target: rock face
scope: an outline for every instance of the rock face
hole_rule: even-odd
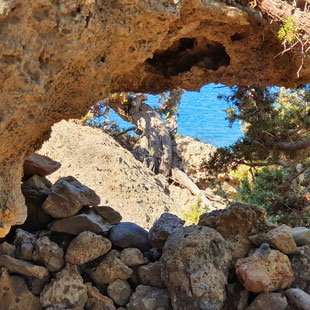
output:
[[[246,290],[257,293],[260,292],[270,292],[289,287],[294,281],[294,274],[293,274],[290,262],[287,256],[276,250],[267,249],[260,247],[249,257],[238,259],[235,266],[237,275],[240,282],[242,283]]]
[[[162,264],[162,279],[168,289],[173,308],[186,310],[195,309],[211,309],[220,310],[225,300],[225,285],[227,284],[228,268],[231,256],[226,243],[222,236],[217,232],[210,228],[198,226],[189,226],[180,231],[173,233],[166,242],[161,260]]]
[[[89,0],[52,2],[15,0],[17,1],[1,1],[0,12],[1,35],[0,41],[1,127],[0,146],[12,146],[1,148],[0,157],[2,170],[0,184],[0,201],[6,201],[1,206],[1,238],[7,233],[12,225],[22,223],[26,216],[26,210],[20,190],[20,182],[24,160],[48,138],[52,124],[62,119],[82,117],[89,107],[100,100],[104,94],[120,91],[158,92],[179,87],[191,90],[198,89],[203,85],[210,82],[242,85],[261,84],[293,86],[307,82],[310,78],[309,59],[305,58],[300,78],[296,74],[300,65],[300,55],[288,53],[275,58],[283,48],[272,25],[250,9],[214,1],[146,1],[106,2]],[[263,28],[264,35],[258,35]]]
[[[167,212],[181,215],[179,206],[168,196],[168,183],[165,178],[159,175],[156,176],[140,162],[136,160],[132,154],[126,150],[110,136],[100,130],[63,121],[54,125],[51,137],[41,148],[40,153],[62,162],[62,168],[48,178],[55,183],[59,176],[71,175],[92,189],[100,196],[102,204],[108,205],[120,213],[125,221],[133,222],[147,229],[159,218],[162,213]],[[113,223],[109,221],[111,218],[112,212],[106,207],[97,206],[99,207],[92,208],[105,219],[112,224],[116,224],[120,217],[114,214]]]
[[[261,207],[253,205],[246,205],[237,203],[227,209],[214,211],[201,215],[198,225],[211,227],[220,232],[229,245],[234,259],[240,258],[245,256],[253,246],[252,242],[249,240],[249,236],[256,234],[265,229],[267,225],[265,213],[265,210]]]

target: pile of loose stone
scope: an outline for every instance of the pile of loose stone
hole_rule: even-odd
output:
[[[175,215],[165,213],[155,223],[149,232],[134,223],[121,222],[121,214],[107,206],[100,206],[100,199],[95,192],[72,177],[62,177],[53,185],[44,177],[60,168],[60,164],[46,157],[35,154],[25,161],[22,189],[28,209],[28,220],[21,226],[12,230],[0,244],[0,309],[92,309],[162,310],[166,309],[185,310],[197,309],[206,310],[267,310],[310,309],[310,230],[306,228],[291,228],[284,225],[278,226],[267,223],[264,210],[257,206],[236,204],[224,210],[215,211],[202,215],[198,225],[184,227],[184,222]]]

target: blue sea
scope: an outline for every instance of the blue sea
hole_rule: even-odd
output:
[[[185,136],[190,136],[204,142],[212,144],[217,147],[228,146],[244,135],[240,128],[240,124],[236,122],[233,127],[229,127],[229,122],[225,119],[226,115],[224,110],[229,107],[228,103],[223,100],[220,100],[216,97],[220,94],[224,94],[228,95],[230,93],[230,89],[220,84],[210,84],[205,86],[198,92],[190,92],[188,91],[183,94],[179,110],[178,127],[179,125],[178,133]],[[159,96],[149,95],[149,99],[147,103],[153,106],[158,104]],[[130,127],[124,121],[118,122],[121,128],[125,128]]]

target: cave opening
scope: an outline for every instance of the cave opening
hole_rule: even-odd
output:
[[[152,68],[169,78],[190,70],[193,66],[197,66],[205,70],[211,70],[216,71],[222,66],[229,66],[230,62],[230,58],[226,51],[224,46],[218,42],[212,41],[205,38],[181,38],[172,45],[171,47],[164,51],[159,51],[154,53],[153,57],[148,59],[147,62]]]

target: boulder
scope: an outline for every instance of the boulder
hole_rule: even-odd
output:
[[[182,229],[185,222],[179,218],[175,215],[168,213],[163,213],[159,219],[155,222],[149,232],[149,238],[154,248],[161,249],[164,247],[165,242],[169,236],[171,234],[177,230]]]
[[[44,177],[51,174],[56,171],[61,167],[61,163],[57,162],[46,156],[38,154],[39,153],[35,153],[25,159],[24,166],[23,165],[24,172],[24,176],[28,177],[34,175],[34,174],[39,175]]]
[[[253,248],[253,243],[249,240],[249,236],[256,234],[263,231],[267,228],[266,213],[263,208],[255,205],[251,205],[236,203],[230,207],[222,210],[218,210],[203,214],[200,217],[198,225],[211,227],[219,232],[227,242],[232,252],[233,261],[239,258],[246,256],[249,250]]]
[[[88,262],[93,260],[106,253],[110,250],[112,245],[109,240],[92,232],[86,231],[80,233],[76,238],[72,240],[67,249],[65,257],[67,263],[80,265]]]
[[[238,259],[235,265],[237,277],[246,290],[257,293],[262,292],[271,292],[289,287],[294,281],[294,276],[289,259],[286,255],[276,250],[266,249],[262,246],[255,251],[253,255],[245,258]]]
[[[4,267],[9,271],[13,273],[17,273],[23,275],[27,277],[35,277],[41,279],[48,275],[49,273],[47,269],[41,266],[38,266],[31,263],[27,261],[16,259],[6,255],[1,255],[0,258],[0,267]]]
[[[121,253],[120,258],[128,267],[133,267],[142,265],[148,262],[148,260],[144,257],[142,252],[138,249],[136,248],[125,248],[127,249],[123,249]]]
[[[161,277],[162,265],[159,261],[152,263],[146,265],[140,266],[138,270],[139,278],[141,282],[141,284],[148,286],[156,287],[160,288],[164,288],[165,286],[164,282],[163,282]]]
[[[287,310],[288,308],[288,303],[286,297],[282,295],[284,294],[278,293],[269,293],[261,292],[255,299],[246,310]]]
[[[48,228],[52,231],[65,233],[73,235],[77,235],[84,231],[89,231],[95,233],[105,233],[109,231],[111,227],[111,224],[103,220],[103,218],[92,210],[88,210],[88,211],[77,215],[57,220],[51,224],[52,225]]]
[[[48,192],[44,189],[32,187],[28,185],[22,184],[22,192],[25,199],[26,204],[27,208],[27,218],[25,222],[20,227],[25,230],[32,231],[36,230],[45,229],[50,222],[52,221],[52,217],[48,214],[43,211],[42,206],[48,195]]]
[[[48,307],[52,306],[60,309],[65,308],[83,307],[87,301],[88,297],[87,292],[87,287],[84,285],[83,280],[76,268],[74,266],[67,264],[65,268],[56,274],[54,279],[50,283],[46,285],[44,289],[40,295],[40,302],[43,307]]]
[[[227,283],[228,271],[231,255],[226,242],[220,233],[211,228],[199,226],[189,226],[170,235],[163,249],[163,254],[161,259],[162,267],[161,277],[169,292],[173,308],[186,310],[195,309],[209,309],[220,310],[223,306],[225,299],[225,287]]]
[[[87,289],[88,299],[86,303],[86,309],[97,310],[116,310],[116,309],[112,300],[106,296],[102,295],[97,288],[92,286],[91,283],[86,283]]]
[[[16,254],[15,252],[16,257],[25,260],[31,260],[32,258],[33,253],[34,249],[34,245],[38,237],[20,228],[16,229],[16,234],[14,240],[14,244],[16,247]]]
[[[84,206],[97,206],[100,202],[100,198],[93,190],[82,184],[78,180],[71,176],[60,178],[51,188],[48,196],[42,206],[43,210],[50,215],[55,218],[64,218],[69,217],[74,215]]]
[[[11,310],[40,310],[43,308],[40,304],[39,298],[33,295],[29,290],[23,278],[16,276],[10,276],[5,268],[1,268],[0,273],[0,309]]]
[[[108,222],[112,225],[116,225],[120,223],[122,219],[122,217],[120,213],[112,208],[108,206],[96,206],[92,208],[96,211],[95,212],[102,216],[102,218]]]
[[[15,256],[16,247],[14,245],[10,244],[5,241],[0,244],[0,255],[7,255],[13,257]]]
[[[47,192],[48,192],[51,187],[52,187],[52,183],[45,177],[39,176],[41,175],[34,174],[28,179],[23,181],[23,185],[24,185],[28,186],[32,188],[41,189]]]
[[[107,293],[110,298],[119,306],[123,306],[126,305],[130,298],[131,294],[131,290],[130,286],[126,280],[116,279],[108,285],[107,289]]]
[[[64,265],[65,264],[64,259],[64,252],[56,243],[51,241],[48,237],[45,236],[38,239],[35,244],[36,251],[35,255],[36,259],[42,261],[48,270],[52,272],[56,272],[60,270]]]
[[[309,294],[310,294],[310,245],[306,245],[301,247],[300,246],[299,253],[291,256],[290,258],[292,269],[294,273],[295,279],[295,281],[292,286],[296,288],[299,288]]]
[[[101,263],[95,268],[91,270],[90,275],[96,284],[108,284],[112,282],[117,279],[121,279],[125,280],[131,277],[133,270],[128,267],[118,258],[111,253],[108,253],[103,259]]]
[[[136,290],[132,295],[129,302],[126,307],[127,310],[156,310],[161,309],[168,310],[172,310],[170,299],[167,290],[143,285],[139,285]],[[195,308],[190,308],[193,309]]]
[[[285,295],[286,295],[290,303],[291,304],[299,310],[309,310],[310,308],[310,295],[306,293],[300,289],[296,288],[290,288],[285,291]]]
[[[139,248],[142,252],[148,250],[152,247],[148,238],[148,232],[143,228],[136,224],[129,222],[123,222],[119,224],[112,227],[109,234],[109,238],[115,247],[116,246],[122,248]]]
[[[258,247],[263,243],[267,243],[271,245],[271,246],[285,254],[291,254],[296,253],[297,249],[297,247],[292,234],[292,228],[283,224],[271,230],[267,233],[263,233],[249,237],[250,240]]]
[[[309,229],[305,227],[296,227],[292,229],[292,231],[293,237],[297,245],[297,246],[301,246],[310,244],[310,229]]]

